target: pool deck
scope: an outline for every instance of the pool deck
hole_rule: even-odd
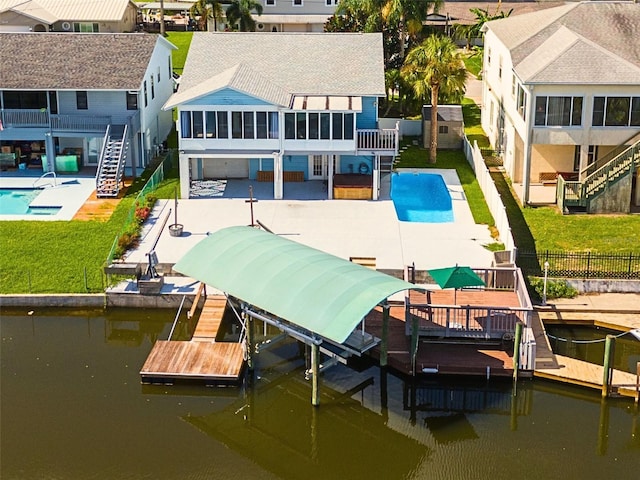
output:
[[[87,200],[95,189],[95,177],[59,175],[54,178],[50,175],[43,178],[38,175],[30,175],[12,176],[4,175],[0,176],[0,188],[14,189],[25,188],[42,188],[41,192],[29,206],[34,207],[61,207],[57,214],[47,215],[0,215],[0,220],[12,221],[19,220],[29,220],[48,221],[71,220],[77,212]]]
[[[146,254],[155,248],[160,264],[174,264],[190,249],[209,234],[226,227],[251,224],[251,207],[247,200],[250,185],[257,200],[253,205],[254,223],[259,221],[276,234],[345,259],[352,257],[375,257],[377,270],[402,270],[413,262],[418,270],[451,266],[456,264],[483,267],[490,266],[494,255],[482,246],[493,242],[487,226],[475,224],[455,170],[430,169],[428,173],[441,173],[452,196],[455,220],[451,223],[423,223],[399,222],[393,204],[389,197],[389,176],[381,186],[381,199],[377,201],[349,200],[326,200],[324,182],[285,183],[285,200],[272,200],[272,184],[245,180],[229,180],[214,197],[187,199],[180,199],[178,203],[178,223],[185,227],[182,237],[170,237],[167,226],[174,223],[174,200],[159,201],[145,230],[139,247],[127,255],[124,261],[146,263]]]

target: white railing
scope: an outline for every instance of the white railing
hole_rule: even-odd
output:
[[[56,173],[53,171],[49,171],[51,172],[46,172],[33,182],[32,187],[35,188],[40,188],[36,186],[38,185],[37,184],[46,177],[48,176],[52,176],[53,178],[52,186],[55,187],[57,186],[57,180]]]
[[[536,352],[536,342],[533,329],[529,327],[524,327],[520,345],[520,355],[519,364],[521,370],[535,370]]]
[[[495,224],[500,236],[500,239],[505,246],[505,249],[512,252],[512,263],[515,263],[515,252],[516,248],[505,207],[482,156],[480,149],[474,140],[473,147],[465,136],[463,142],[463,149],[467,160],[474,170],[477,179],[484,196],[489,209],[494,218]]]
[[[357,149],[360,150],[381,151],[392,152],[397,155],[398,149],[398,129],[357,129]]]
[[[2,112],[2,124],[4,128],[13,127],[48,127],[50,119],[48,111],[46,109],[42,110],[38,109],[4,109]]]

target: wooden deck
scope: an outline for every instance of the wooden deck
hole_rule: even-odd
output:
[[[177,379],[193,379],[217,382],[236,382],[240,377],[244,363],[243,354],[243,345],[235,342],[221,342],[211,343],[195,341],[166,341],[158,340],[154,345],[140,372],[143,383],[169,383]]]
[[[105,222],[109,220],[111,216],[133,182],[131,178],[125,178],[124,181],[125,186],[120,192],[117,198],[97,198],[96,190],[93,191],[89,197],[76,213],[73,218],[73,220],[87,221],[94,220]]]
[[[557,367],[547,368],[535,368],[534,377],[543,378],[562,382],[602,390],[604,371],[603,366],[559,355],[554,355],[557,362]],[[618,370],[614,370],[611,386],[612,393],[623,396],[632,397],[636,397],[636,375]]]
[[[244,364],[244,344],[232,342],[216,342],[226,307],[226,297],[221,295],[215,295],[207,298],[190,341],[156,341],[140,372],[143,383],[171,383],[176,380],[201,380],[217,383],[236,383],[241,376]]]

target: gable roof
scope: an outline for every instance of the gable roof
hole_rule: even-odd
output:
[[[242,63],[259,75],[247,79],[242,87],[254,92],[257,90],[264,93],[266,84],[276,86],[288,95],[381,96],[385,95],[382,38],[381,34],[343,33],[296,33],[194,32],[180,84],[180,92],[176,96],[196,87],[202,95],[207,81]],[[171,104],[177,104],[172,97]]]
[[[15,12],[50,24],[60,20],[83,21],[118,21],[122,19],[127,8],[130,4],[136,6],[131,0],[72,1],[66,0],[0,0],[0,13],[11,10]]]
[[[567,5],[542,11],[485,23],[486,30],[491,30],[510,51],[514,69],[521,80],[531,83],[590,83],[613,84],[640,84],[640,36],[637,29],[640,24],[640,5],[630,2],[586,1]]]
[[[93,89],[112,90],[139,90],[157,42],[164,43],[168,49],[176,48],[158,35],[142,34],[31,33],[0,33],[0,89],[16,89],[89,90]]]
[[[194,100],[208,94],[225,88],[229,88],[246,93],[250,95],[264,100],[270,103],[282,106],[290,106],[292,96],[242,62],[232,67],[189,89],[182,88],[180,92],[171,97],[170,101],[163,107],[166,109],[171,108],[183,103]]]

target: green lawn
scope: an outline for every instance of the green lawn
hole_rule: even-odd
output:
[[[468,71],[477,78],[481,79],[482,64],[483,58],[483,54],[481,49],[477,50],[473,50],[468,53],[464,53],[463,60]]]
[[[566,251],[588,251],[602,253],[619,253],[640,252],[640,215],[561,215],[555,206],[534,208],[530,207],[523,208],[510,188],[509,180],[502,173],[494,172],[492,176],[505,206],[516,245],[520,250],[529,251],[561,250]],[[489,144],[480,124],[480,109],[471,101],[466,99],[463,103],[463,111],[465,122],[465,130],[470,140],[477,140],[480,148],[487,148]]]
[[[190,44],[193,36],[193,32],[184,32],[172,31],[167,33],[165,38],[179,49],[172,51],[173,70],[177,73],[181,75],[183,70]]]

